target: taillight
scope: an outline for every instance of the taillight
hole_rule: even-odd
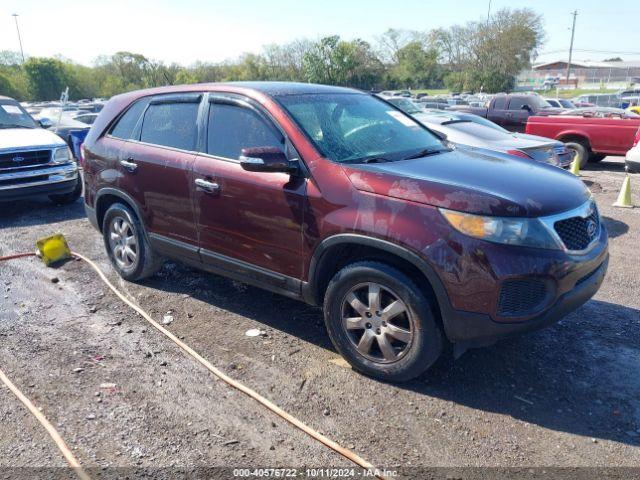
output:
[[[636,133],[635,138],[633,143],[633,147],[637,146],[640,142],[640,127]]]
[[[507,153],[511,155],[518,156],[523,158],[532,159],[532,157],[520,150],[514,149],[512,150],[508,150]]]
[[[81,167],[84,168],[85,162],[85,147],[83,142],[80,146],[80,155],[79,162]]]

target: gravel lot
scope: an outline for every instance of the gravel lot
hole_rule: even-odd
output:
[[[469,352],[456,361],[446,357],[420,380],[400,385],[385,384],[359,375],[343,365],[329,343],[319,309],[170,262],[157,276],[137,286],[117,279],[107,260],[99,234],[88,224],[80,202],[68,208],[53,207],[45,200],[0,205],[0,255],[33,250],[36,239],[60,231],[66,235],[73,249],[94,259],[121,289],[159,320],[169,313],[174,319],[168,328],[217,366],[377,466],[397,470],[400,478],[419,478],[417,467],[640,467],[640,270],[639,253],[640,209],[612,209],[624,175],[622,159],[611,157],[582,174],[596,197],[610,233],[611,262],[605,283],[595,298],[561,322],[545,330]],[[0,263],[0,368],[38,405],[57,428],[84,466],[96,473],[116,472],[105,467],[152,469],[175,466],[195,475],[194,468],[219,466],[236,467],[347,467],[350,463],[277,418],[249,398],[218,381],[114,297],[84,263],[72,261],[55,270],[44,268],[36,259]],[[0,468],[0,473],[15,476],[48,472],[37,468],[65,466],[64,460],[37,422],[7,390],[0,387]],[[632,177],[633,202],[640,206],[640,175]],[[263,329],[267,335],[250,339],[244,335],[249,328]],[[219,479],[231,474],[218,472]]]

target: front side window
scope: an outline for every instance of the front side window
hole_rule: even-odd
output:
[[[264,147],[272,147],[283,148],[283,137],[256,112],[249,108],[223,103],[212,103],[209,110],[207,144],[207,154],[232,159],[238,159],[243,148]]]
[[[385,161],[399,160],[425,150],[441,150],[445,148],[439,139],[416,121],[373,96],[356,93],[338,93],[336,94],[301,94],[276,96],[277,99],[325,157],[336,162],[355,162],[375,158]]]
[[[126,111],[120,118],[112,129],[110,133],[111,136],[125,140],[131,139],[136,126],[146,106],[146,102],[142,100],[136,102],[131,106]]]
[[[11,100],[0,100],[0,129],[13,128],[34,128],[37,126],[33,119],[19,103]]]
[[[199,103],[195,102],[180,102],[168,103],[151,103],[145,113],[142,126],[140,139],[142,142],[184,150],[192,151],[196,149],[197,133],[197,118]]]

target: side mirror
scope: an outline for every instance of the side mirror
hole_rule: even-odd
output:
[[[276,147],[254,147],[242,149],[239,159],[242,169],[253,172],[274,172],[293,173],[297,168],[288,160],[283,150]]]
[[[522,110],[526,110],[527,112],[531,113],[532,110],[530,106],[526,104],[522,105],[521,108]]]
[[[52,127],[53,125],[52,121],[50,119],[46,118],[40,118],[38,122],[42,128],[43,128],[47,129]]]

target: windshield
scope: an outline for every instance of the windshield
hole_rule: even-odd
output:
[[[0,128],[34,128],[37,126],[32,118],[17,102],[10,100],[0,100]]]
[[[536,109],[540,109],[553,108],[552,105],[542,98],[536,95],[532,95],[528,97],[529,104],[530,103]]]
[[[351,162],[364,161],[368,159],[384,161],[398,160],[414,156],[419,152],[447,150],[439,139],[416,121],[377,98],[364,94],[339,93],[337,94],[306,94],[277,96],[278,100],[303,130],[324,157],[337,162]]]
[[[423,112],[423,109],[412,101],[408,99],[400,97],[401,98],[390,98],[386,100],[406,113],[410,115]]]

